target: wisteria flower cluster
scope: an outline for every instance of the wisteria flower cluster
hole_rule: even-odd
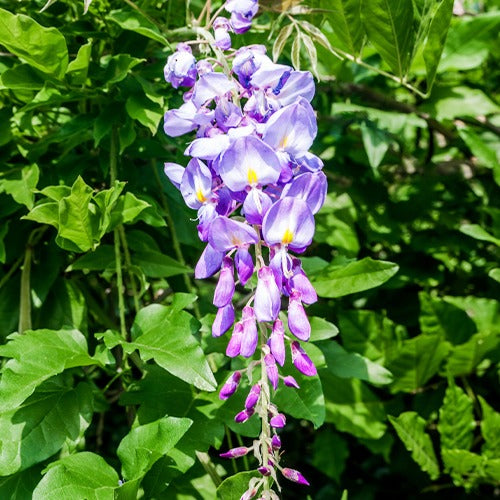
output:
[[[280,466],[281,442],[278,432],[286,423],[286,418],[272,402],[272,393],[280,383],[299,389],[297,381],[291,376],[281,376],[278,368],[284,366],[288,344],[292,362],[297,370],[308,376],[316,375],[316,368],[300,344],[309,340],[311,329],[304,306],[316,302],[317,295],[295,254],[302,254],[311,243],[315,229],[314,214],[318,212],[325,200],[327,184],[320,159],[309,151],[317,132],[316,116],[310,102],[316,92],[312,74],[271,61],[264,46],[256,45],[232,50],[230,32],[241,33],[249,29],[258,9],[257,0],[228,0],[223,7],[231,14],[230,19],[218,17],[212,21],[214,58],[195,60],[190,44],[180,43],[165,65],[165,78],[174,88],[187,87],[182,106],[166,111],[164,126],[165,133],[173,137],[196,131],[196,137],[184,152],[190,159],[186,167],[173,163],[165,163],[165,173],[181,193],[187,205],[197,211],[198,234],[206,246],[195,268],[195,278],[207,278],[220,272],[212,303],[219,309],[212,327],[212,334],[217,337],[233,329],[225,353],[231,357],[255,358],[249,367],[260,370],[259,381],[251,386],[243,408],[235,417],[236,422],[244,422],[256,414],[262,420],[262,433],[252,446],[233,448],[220,456],[234,459],[253,452],[259,462],[261,477],[251,481],[242,499],[249,499],[260,493],[260,498],[271,499],[278,498],[271,484],[279,486],[277,473],[297,483],[308,484],[301,472]],[[232,303],[236,285],[252,288],[251,296],[239,315]],[[238,389],[243,370],[234,371],[220,391],[220,399],[227,399]],[[282,303],[286,304],[289,336],[280,317]]]

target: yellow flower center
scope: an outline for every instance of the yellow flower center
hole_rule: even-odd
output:
[[[203,194],[202,190],[200,189],[199,188],[196,192],[196,196],[198,200],[202,203],[204,203],[206,201],[206,197]]]
[[[288,244],[292,242],[294,236],[292,231],[289,231],[291,230],[287,228],[283,236],[282,240],[282,244]]]
[[[279,149],[285,149],[288,143],[289,139],[289,137],[288,136],[284,136],[279,145]]]
[[[250,168],[249,167],[247,174],[248,185],[256,185],[258,182],[258,178],[256,173],[254,169]]]

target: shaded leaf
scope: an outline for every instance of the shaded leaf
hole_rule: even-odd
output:
[[[38,182],[39,176],[39,169],[37,165],[31,165],[23,168],[19,171],[9,175],[7,177],[0,179],[0,192],[4,192],[12,196],[15,201],[20,204],[24,204],[27,208],[32,209],[34,200],[34,190]]]
[[[500,458],[500,413],[496,411],[487,403],[485,399],[478,395],[478,399],[480,403],[482,412],[482,417],[480,425],[481,427],[481,433],[484,440],[481,450],[482,454],[491,458]]]
[[[249,482],[254,478],[258,478],[259,474],[253,470],[248,472],[240,472],[225,479],[217,489],[217,494],[218,498],[226,500],[240,500],[242,496],[249,488]]]
[[[161,34],[157,26],[143,15],[135,10],[129,9],[112,10],[108,15],[107,18],[116,23],[124,30],[132,31],[146,37],[156,41],[163,45],[168,45],[168,42],[165,37]]]

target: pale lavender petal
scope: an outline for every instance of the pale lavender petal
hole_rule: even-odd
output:
[[[234,82],[230,81],[225,74],[213,72],[211,73],[207,73],[201,76],[194,86],[194,90],[192,98],[192,101],[196,108],[200,108],[204,104],[212,100],[216,97],[218,97],[230,92],[236,88]]]
[[[164,131],[166,135],[173,137],[177,137],[192,131],[196,129],[199,125],[195,122],[196,108],[192,102],[188,101],[182,105],[177,109],[168,110],[164,116]]]
[[[317,133],[317,129],[316,118],[312,107],[307,100],[301,97],[298,101],[283,108],[273,114],[266,124],[265,130],[263,136],[263,140],[272,147],[277,150],[282,150],[294,155],[304,153],[310,148]]]
[[[285,354],[284,333],[284,329],[283,324],[281,320],[277,319],[274,323],[271,335],[269,341],[269,345],[271,352],[277,363],[282,366],[284,365],[286,353]]]
[[[294,103],[301,97],[303,97],[309,101],[311,101],[315,93],[315,86],[313,77],[311,73],[307,71],[292,71],[289,77],[281,88],[277,97],[282,106]]]
[[[272,200],[267,194],[256,188],[252,188],[248,194],[244,202],[243,207],[244,214],[246,219],[249,224],[254,224],[261,225],[264,216],[272,204]]]
[[[295,162],[300,166],[302,170],[304,169],[311,172],[316,172],[322,169],[324,165],[322,160],[317,156],[309,152],[308,152],[303,155],[299,157],[295,157]]]
[[[271,353],[265,355],[264,360],[267,375],[274,389],[276,390],[278,385],[279,379],[278,369],[277,368],[275,359]]]
[[[236,221],[223,216],[217,216],[210,225],[209,236],[209,241],[213,248],[221,252],[230,250],[234,248],[246,248],[248,245],[257,243],[259,239],[257,234],[253,228],[247,224]]]
[[[215,42],[216,46],[222,50],[228,50],[231,46],[231,40],[230,36],[228,32],[230,28],[230,23],[225,17],[219,17],[215,19],[213,25]]]
[[[302,373],[307,376],[312,376],[317,374],[317,370],[312,361],[297,341],[293,341],[291,345],[292,361],[295,367]]]
[[[224,253],[216,250],[209,244],[208,244],[202,254],[195,268],[195,279],[204,279],[209,277],[216,273],[220,269],[223,259]]]
[[[255,295],[254,304],[255,313],[258,321],[260,322],[269,321],[274,321],[278,316],[281,304],[281,294],[276,284],[273,272],[268,266],[264,266],[258,270],[258,281]]]
[[[234,309],[231,303],[219,309],[218,310],[214,322],[212,326],[212,334],[214,337],[218,337],[222,335],[228,331],[234,323],[235,315]]]
[[[313,286],[302,269],[300,261],[301,260],[293,258],[293,275],[289,282],[289,293],[291,294],[293,290],[300,292],[301,300],[303,303],[310,304],[317,302],[317,294]]]
[[[249,252],[246,248],[239,248],[236,253],[235,258],[235,263],[238,275],[240,282],[243,286],[246,284],[253,274],[254,270],[253,258]]]
[[[311,327],[303,306],[300,297],[300,292],[293,291],[290,296],[288,311],[288,326],[291,332],[299,339],[303,341],[308,341],[310,337]]]
[[[296,176],[291,183],[284,187],[281,196],[283,198],[288,196],[290,197],[299,198],[305,201],[313,214],[317,213],[322,206],[325,200],[327,192],[327,180],[325,174],[322,172],[317,172],[313,173],[307,172]]]
[[[217,285],[214,293],[213,304],[219,308],[223,307],[230,303],[234,294],[235,288],[233,262],[230,257],[225,257],[223,261],[222,267]]]
[[[180,189],[181,180],[184,173],[185,168],[179,164],[170,162],[164,162],[164,172],[172,183],[178,189]]]
[[[198,218],[198,222],[197,228],[200,239],[205,242],[208,241],[209,232],[212,221],[218,216],[215,205],[212,203],[205,203],[199,208],[197,214]]]
[[[241,371],[234,371],[225,383],[221,389],[219,395],[220,399],[225,400],[229,398],[237,389],[241,379]]]
[[[200,208],[207,200],[211,194],[212,190],[212,174],[206,165],[194,157],[188,164],[184,171],[180,186],[181,193],[188,207],[195,209]]]
[[[223,134],[219,134],[212,137],[204,137],[196,139],[187,147],[184,153],[186,155],[207,160],[213,160],[220,154],[227,149],[230,143],[230,140],[228,136]]]
[[[314,218],[307,204],[303,200],[290,197],[286,197],[275,203],[268,211],[264,218],[262,228],[264,238],[267,244],[272,245],[278,244],[285,245],[289,245],[291,249],[307,247],[312,241],[315,228]]]
[[[215,111],[215,118],[218,126],[222,131],[226,132],[230,129],[238,126],[242,119],[242,113],[241,108],[232,102],[225,98],[220,98],[217,103]]]
[[[165,80],[170,83],[175,88],[182,86],[190,87],[194,84],[197,76],[196,61],[191,52],[191,48],[186,44],[182,43],[178,45],[175,53],[168,57],[164,70]]]
[[[279,88],[283,81],[289,78],[292,68],[289,66],[277,64],[271,62],[262,64],[259,68],[253,75],[250,81],[252,86],[259,89],[274,88],[274,89]]]
[[[279,161],[273,149],[258,138],[253,136],[246,136],[235,139],[222,155],[218,163],[218,173],[222,178],[227,187],[233,191],[242,191],[248,186],[254,186],[277,182],[281,170]]]

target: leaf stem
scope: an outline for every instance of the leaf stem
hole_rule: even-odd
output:
[[[18,332],[22,334],[27,330],[30,330],[32,326],[31,317],[31,296],[30,279],[32,255],[33,250],[30,242],[28,242],[25,252],[21,275],[20,302]]]
[[[130,283],[134,305],[134,309],[136,313],[139,311],[140,307],[136,278],[132,271],[132,264],[129,250],[125,232],[123,224],[117,227],[120,235],[121,243],[123,250],[127,272],[129,276]]]
[[[9,270],[7,272],[0,280],[0,289],[7,283],[10,278],[19,267],[23,261],[25,257],[21,255],[13,264]]]

